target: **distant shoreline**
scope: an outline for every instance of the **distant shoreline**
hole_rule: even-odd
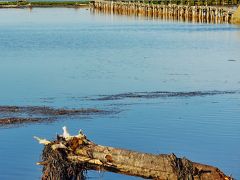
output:
[[[34,2],[0,2],[0,9],[3,8],[48,8],[61,7],[72,8],[89,7],[89,2],[91,1],[83,1],[85,2],[77,1],[62,1],[64,2],[58,1],[38,1]]]

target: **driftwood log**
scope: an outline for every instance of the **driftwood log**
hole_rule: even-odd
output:
[[[98,145],[88,140],[86,136],[80,132],[77,136],[70,136],[65,127],[63,127],[64,132],[63,135],[57,136],[57,140],[51,142],[45,139],[42,139],[35,137],[40,143],[45,145],[42,155],[42,162],[36,163],[39,165],[43,165],[43,171],[42,180],[71,180],[75,179],[78,180],[85,179],[85,171],[90,170],[107,171],[150,179],[163,180],[205,180],[231,180],[231,177],[227,176],[216,167],[193,162],[185,158],[179,158],[172,154],[168,155],[166,154],[156,155],[138,152],[122,149]]]

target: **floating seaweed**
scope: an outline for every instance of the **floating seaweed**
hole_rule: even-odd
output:
[[[3,126],[12,127],[18,125],[37,123],[50,123],[65,117],[78,117],[76,118],[84,117],[92,115],[100,115],[113,113],[113,111],[102,110],[94,108],[68,109],[58,108],[60,109],[44,106],[0,106],[0,126],[3,127]]]
[[[56,120],[53,118],[31,118],[15,117],[10,117],[8,118],[0,118],[0,127],[12,127],[18,125],[25,124],[42,123],[50,123]]]
[[[209,96],[225,94],[232,94],[239,93],[239,91],[197,91],[183,92],[179,92],[161,91],[156,91],[154,92],[136,92],[124,93],[112,95],[101,95],[98,97],[91,100],[102,100],[100,101],[109,100],[119,100],[127,98],[131,98],[138,99],[136,98],[149,99],[157,98],[172,97],[186,97],[205,96]]]

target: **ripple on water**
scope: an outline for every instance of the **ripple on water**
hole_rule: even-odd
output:
[[[21,112],[8,113],[0,112],[0,117],[13,117],[17,114],[21,117],[34,118],[44,116],[57,116],[55,110],[61,108],[67,109],[92,108],[103,110],[116,110],[119,114],[100,114],[83,117],[79,115],[65,115],[50,124],[29,124],[16,128],[0,129],[0,179],[39,179],[42,170],[34,164],[39,160],[42,146],[37,144],[32,137],[36,136],[53,139],[56,134],[61,132],[61,127],[66,125],[73,134],[77,133],[80,128],[96,143],[154,153],[175,153],[181,156],[185,156],[192,160],[216,166],[228,174],[232,174],[236,179],[240,177],[239,167],[240,161],[239,146],[240,130],[239,115],[240,107],[239,87],[240,32],[238,26],[228,25],[196,24],[149,20],[122,16],[95,15],[84,9],[64,9],[60,8],[48,9],[35,8],[30,11],[26,9],[0,9],[0,79],[1,85],[0,92],[0,104],[20,107]],[[35,107],[51,107],[50,113],[43,115],[39,109],[31,114],[26,106]],[[105,173],[103,179],[129,179],[130,177]],[[101,177],[101,175],[90,173],[90,177]]]

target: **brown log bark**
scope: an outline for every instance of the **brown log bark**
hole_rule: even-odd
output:
[[[98,145],[88,140],[84,134],[80,134],[76,136],[58,136],[57,140],[46,145],[45,145],[42,156],[43,162],[38,163],[43,165],[43,174],[42,179],[52,180],[59,179],[85,179],[84,172],[88,170],[96,170],[107,171],[150,179],[165,180],[180,180],[178,179],[187,180],[229,180],[233,178],[227,176],[217,168],[215,167],[193,162],[185,158],[178,158],[173,154],[168,155],[166,154],[157,155],[116,148]]]

